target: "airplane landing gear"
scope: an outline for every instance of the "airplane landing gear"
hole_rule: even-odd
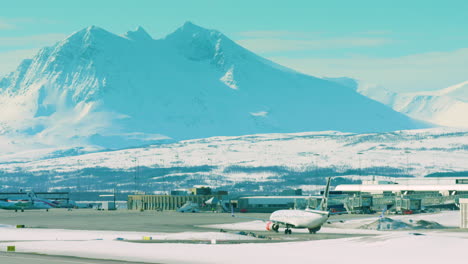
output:
[[[284,232],[285,232],[286,235],[290,234],[288,235],[292,234],[292,233],[291,229],[287,228],[286,228]]]

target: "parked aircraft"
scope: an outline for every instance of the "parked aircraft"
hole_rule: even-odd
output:
[[[51,208],[58,207],[52,201],[45,199],[38,198],[33,192],[28,192],[26,197],[14,198],[8,199],[5,201],[0,201],[0,209],[11,210],[15,210],[16,213],[19,209],[22,213],[24,210],[43,209],[47,211]]]
[[[177,212],[182,212],[180,213],[189,212],[195,213],[200,211],[199,209],[199,205],[196,203],[189,201],[186,202],[186,203],[179,208],[178,207]]]
[[[307,228],[311,234],[313,234],[320,230],[323,224],[326,223],[331,213],[327,210],[328,206],[328,200],[330,184],[331,178],[328,178],[325,190],[322,199],[321,203],[317,209],[311,209],[308,207],[304,210],[278,210],[272,213],[268,220],[264,219],[237,216],[232,213],[233,217],[245,218],[261,220],[266,222],[266,230],[271,231],[278,232],[280,227],[285,227],[285,234],[292,234],[291,228]]]

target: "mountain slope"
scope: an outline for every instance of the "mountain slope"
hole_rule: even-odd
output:
[[[356,90],[364,95],[387,105],[398,111],[416,119],[425,121],[442,126],[455,127],[468,127],[468,81],[436,91],[411,93],[395,93],[379,87],[367,87],[361,86]]]
[[[425,127],[426,125],[411,119],[336,83],[298,73],[262,58],[243,48],[219,32],[202,28],[191,23],[187,23],[163,39],[155,40],[141,28],[128,32],[123,36],[118,36],[94,26],[79,31],[53,46],[42,49],[32,60],[25,60],[17,70],[0,81],[0,131],[5,136],[21,138],[47,145],[75,145],[92,144],[105,147],[118,148],[169,138],[180,139],[265,133],[335,130],[356,132],[387,131]],[[19,141],[10,140],[12,146]]]
[[[199,185],[218,187],[225,190],[276,191],[291,188],[302,188],[309,191],[316,184],[323,185],[323,177],[332,176],[348,176],[352,179],[384,179],[383,176],[398,177],[412,176],[419,177],[435,173],[466,177],[468,169],[468,131],[443,128],[402,131],[384,133],[356,134],[330,131],[287,134],[264,134],[230,137],[216,137],[181,141],[174,143],[73,156],[22,162],[0,164],[0,188],[13,191],[22,188],[30,188],[36,190],[61,190],[81,188],[81,190],[111,190],[117,186],[118,190],[134,192],[135,188],[149,192],[171,190]],[[0,154],[0,160],[7,160],[13,158]]]

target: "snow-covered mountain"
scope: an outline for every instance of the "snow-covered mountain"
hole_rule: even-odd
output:
[[[389,91],[382,87],[359,85],[358,92],[375,100],[383,103],[391,107],[397,111],[406,114],[415,119],[421,120],[442,126],[453,127],[468,127],[468,81],[455,85],[436,91],[409,93],[397,93]]]
[[[218,31],[205,29],[191,23],[187,23],[166,37],[155,41],[142,27],[119,36],[94,26],[79,31],[50,47],[43,48],[34,58],[23,61],[15,71],[0,80],[0,139],[2,149],[11,151],[58,146],[76,147],[83,146],[95,146],[118,148],[167,139],[175,140],[216,136],[229,136],[253,134],[334,130],[354,132],[373,132],[420,128],[428,125],[414,120],[339,84],[299,73],[276,64],[256,55],[240,46]]]

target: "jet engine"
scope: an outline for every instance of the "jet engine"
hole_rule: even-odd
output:
[[[279,225],[272,222],[267,222],[266,229],[267,231],[271,231],[278,232],[279,226]]]

